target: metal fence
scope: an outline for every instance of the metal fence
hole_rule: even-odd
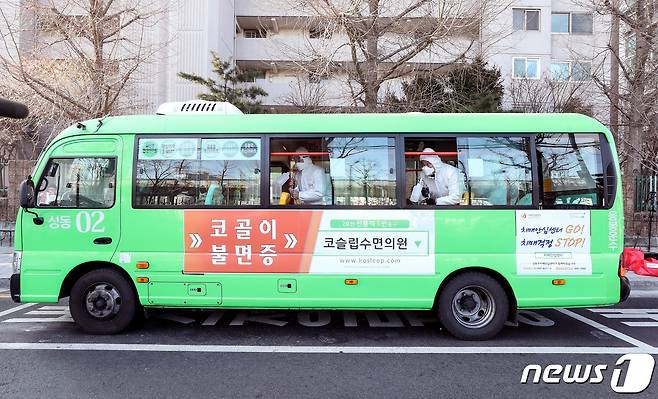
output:
[[[646,175],[644,176],[639,176],[635,178],[635,186],[636,184],[634,203],[634,208],[635,212],[657,211],[656,193],[658,190],[658,175]]]
[[[5,229],[15,221],[19,206],[18,192],[21,181],[25,179],[32,171],[35,161],[31,160],[10,160],[0,164],[0,230]]]

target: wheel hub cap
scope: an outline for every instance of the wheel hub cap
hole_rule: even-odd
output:
[[[462,325],[468,328],[482,328],[491,322],[495,314],[495,303],[492,296],[486,288],[479,286],[467,286],[456,293],[452,302],[452,310],[454,318]]]
[[[121,303],[121,298],[119,292],[112,285],[103,283],[92,286],[87,290],[86,301],[86,309],[90,315],[96,318],[108,318],[118,313]]]

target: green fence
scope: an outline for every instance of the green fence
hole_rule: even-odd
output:
[[[636,212],[655,210],[657,210],[656,193],[658,190],[658,175],[651,175],[649,176],[639,176],[635,178],[636,190],[635,188],[634,208]]]

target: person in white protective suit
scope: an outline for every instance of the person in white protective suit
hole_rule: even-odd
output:
[[[436,155],[434,150],[430,148],[426,148],[422,151],[429,154],[420,155],[420,159],[422,168],[422,174],[420,180],[413,189],[410,198],[411,202],[418,203],[425,198],[427,204],[446,205],[459,205],[462,195],[462,189],[460,181],[459,172],[457,168],[442,162],[440,157]]]
[[[299,147],[295,152],[299,154],[292,158],[298,171],[294,173],[294,178],[290,189],[290,193],[295,202],[304,205],[319,205],[323,204],[323,198],[325,191],[325,173],[323,168],[313,164],[311,158],[307,155],[308,151],[305,147]],[[290,175],[287,171],[277,178],[277,182],[281,187],[289,180]]]

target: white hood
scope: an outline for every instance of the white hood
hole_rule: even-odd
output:
[[[420,155],[420,160],[430,162],[435,169],[435,170],[440,168],[443,163],[441,159],[438,155],[432,154],[436,152],[433,149],[429,148],[425,148],[422,153],[430,153],[427,155]]]

